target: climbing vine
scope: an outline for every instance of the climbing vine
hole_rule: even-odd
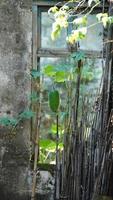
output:
[[[59,7],[60,3],[57,4],[48,11],[49,15],[54,19],[54,23],[53,23],[51,36],[52,40],[54,40],[59,37],[62,30],[63,29],[69,27],[70,25],[73,27],[71,33],[67,37],[66,39],[68,44],[73,44],[85,38],[89,29],[93,26],[95,26],[95,29],[97,24],[103,24],[103,25],[105,29],[108,24],[112,24],[113,22],[113,16],[109,16],[107,12],[106,14],[104,11],[101,13],[96,14],[97,22],[93,24],[89,25],[88,24],[88,17],[91,13],[92,15],[93,10],[101,4],[101,1],[97,0],[89,0],[88,2],[81,0],[83,1],[79,1],[74,0],[70,1],[67,1],[63,6]],[[87,5],[85,9],[81,11],[79,11],[85,4]]]

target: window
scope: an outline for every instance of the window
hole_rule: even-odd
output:
[[[66,40],[65,39],[69,32],[72,27],[70,27],[66,30],[62,30],[61,37],[54,42],[52,41],[50,36],[51,32],[52,23],[53,23],[52,19],[48,16],[48,10],[53,4],[54,6],[54,1],[49,3],[46,1],[39,1],[33,4],[33,68],[42,71],[45,65],[53,65],[59,67],[59,65],[66,66],[70,66],[70,67],[74,65],[74,61],[70,55],[75,52],[76,52],[77,46],[73,47],[73,48],[66,44]],[[82,79],[80,91],[81,97],[83,94],[86,96],[90,94],[90,98],[89,103],[87,107],[89,106],[89,111],[90,113],[91,104],[95,99],[95,95],[100,86],[103,69],[104,65],[103,50],[103,28],[100,23],[96,28],[92,27],[88,29],[88,33],[87,37],[83,40],[79,42],[79,50],[85,53],[86,56],[82,74]],[[55,151],[54,138],[55,140],[55,119],[48,107],[48,90],[52,89],[52,84],[50,79],[46,77],[42,76],[41,78],[43,90],[42,109],[42,115],[41,132],[40,139],[42,143],[43,148],[45,143],[44,144],[43,137],[46,142],[46,149],[51,139],[51,146],[52,146],[50,153],[48,151],[45,156],[43,149],[40,153],[40,158],[42,162],[48,162],[52,163],[55,159],[55,155],[51,153]],[[93,14],[88,17],[88,23],[89,27],[92,23],[95,23],[96,17],[97,15]],[[60,87],[58,83],[57,86],[61,91],[61,95],[65,94],[66,89],[62,83]],[[61,105],[62,109],[62,113],[64,110],[63,105],[66,104],[66,98],[63,98]],[[60,122],[59,129],[62,140],[63,128]],[[79,113],[81,113],[80,110],[82,108],[79,108]],[[87,131],[89,130],[88,126]],[[92,110],[93,113],[93,107]],[[49,150],[49,144],[48,148]]]

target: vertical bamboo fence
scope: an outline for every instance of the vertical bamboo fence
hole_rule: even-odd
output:
[[[61,162],[60,179],[60,200],[89,200],[108,199],[112,199],[105,196],[113,195],[110,193],[113,189],[109,189],[113,186],[113,181],[111,178],[113,167],[113,155],[112,151],[113,129],[113,92],[112,94],[113,81],[112,44],[108,43],[106,47],[106,57],[105,66],[100,88],[97,92],[95,99],[94,106],[95,111],[92,113],[85,109],[86,105],[90,104],[88,97],[82,97],[82,116],[80,121],[78,123],[78,115],[80,83],[81,77],[79,72],[78,76],[75,93],[75,98],[74,98],[71,110],[71,121],[68,128],[66,130],[64,137],[64,146],[63,157]],[[108,32],[108,40],[113,39],[113,27],[110,25]],[[78,64],[78,68],[80,71],[81,62],[80,60]],[[110,11],[112,7],[113,3],[110,3]],[[90,131],[88,128],[88,123],[90,123]]]

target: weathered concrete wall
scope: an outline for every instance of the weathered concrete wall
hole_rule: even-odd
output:
[[[10,116],[17,116],[21,112],[28,106],[27,97],[29,93],[30,89],[30,79],[27,78],[31,67],[32,43],[32,23],[31,0],[0,0],[0,116],[4,116],[8,114]],[[29,183],[28,178],[29,172],[28,168],[29,160],[30,132],[30,128],[29,127],[30,123],[27,122],[20,126],[15,137],[9,138],[10,132],[5,128],[0,127],[0,200],[17,200],[28,199],[27,191],[29,190]]]
[[[29,107],[28,98],[27,98],[31,90],[30,86],[31,84],[29,76],[32,65],[32,4],[31,0],[0,0],[0,117],[7,116],[14,117],[24,110]],[[16,131],[15,135],[11,136],[11,130],[6,127],[2,127],[0,124],[0,200],[29,200],[31,195],[32,173],[29,162],[30,152],[30,120],[22,123]],[[54,189],[54,180],[49,172],[41,172],[38,177],[38,182],[36,191],[41,194],[38,194],[38,200],[53,200],[51,193]]]

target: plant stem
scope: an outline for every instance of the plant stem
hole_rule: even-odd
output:
[[[34,127],[35,125],[34,130],[35,136],[34,140],[35,138],[34,144],[35,142],[34,151],[34,161],[33,176],[32,189],[31,196],[31,200],[35,200],[36,185],[37,177],[37,171],[38,173],[37,169],[37,165],[39,157],[39,135],[40,129],[41,113],[41,91],[39,90],[40,99],[38,103],[36,103],[36,107],[35,107],[37,115],[35,120]],[[36,88],[37,92],[39,87],[40,89],[40,82],[36,82]]]
[[[59,123],[58,118],[58,113],[56,116],[56,128],[57,126],[56,135],[56,170],[55,185],[55,200],[59,200],[60,198],[60,189],[59,191],[60,187],[59,181],[60,183],[59,178],[60,178],[59,173],[60,168],[59,157],[59,151],[58,147],[59,143],[59,135],[58,131],[59,133],[58,127]]]
[[[40,107],[40,111],[37,116],[37,130],[35,144],[34,160],[34,163],[33,176],[32,191],[31,200],[35,200],[35,192],[36,186],[37,172],[37,166],[39,151],[39,135],[40,123],[40,119],[41,105]]]

